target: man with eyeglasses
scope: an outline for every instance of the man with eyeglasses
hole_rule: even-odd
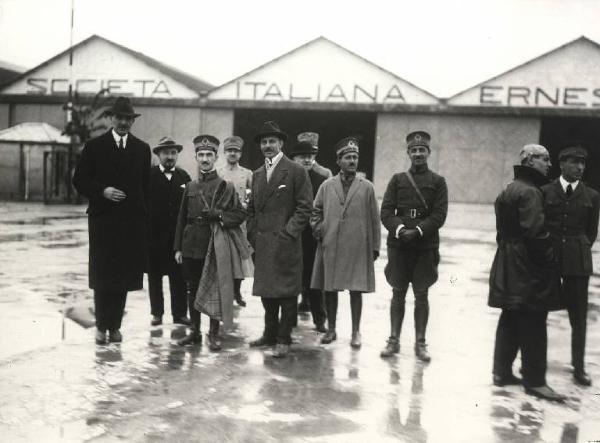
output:
[[[548,182],[547,176],[551,165],[549,154],[545,147],[537,144],[527,144],[520,151],[521,165],[514,166],[514,180],[498,196],[495,203],[497,234],[497,249],[490,274],[488,306],[502,309],[497,326],[493,370],[493,382],[495,386],[523,384],[526,393],[547,400],[563,402],[566,398],[546,385],[547,339],[546,322],[548,311],[560,307],[559,278],[551,237],[544,224],[543,197],[540,187]],[[512,366],[518,351],[521,351],[521,364],[522,380],[513,375]]]

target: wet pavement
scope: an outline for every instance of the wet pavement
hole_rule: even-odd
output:
[[[3,313],[0,328],[0,442],[114,442],[363,442],[367,441],[444,442],[600,442],[600,334],[598,317],[600,310],[600,274],[591,277],[588,328],[587,368],[596,385],[585,389],[573,385],[569,365],[569,324],[565,311],[549,314],[548,383],[569,398],[564,406],[525,396],[521,387],[496,388],[491,385],[491,364],[495,329],[499,311],[486,307],[488,273],[495,249],[492,206],[451,204],[448,222],[442,233],[440,280],[432,289],[428,339],[433,360],[428,366],[416,361],[413,352],[412,294],[408,298],[399,356],[385,361],[378,356],[389,333],[388,307],[391,294],[383,276],[386,253],[376,263],[378,293],[364,295],[361,350],[350,349],[350,316],[348,298],[340,295],[337,342],[322,346],[308,316],[300,317],[290,358],[274,360],[268,350],[249,349],[246,342],[262,333],[262,308],[260,300],[250,295],[251,279],[241,285],[248,307],[236,310],[236,327],[224,336],[224,351],[212,354],[205,346],[182,349],[173,342],[185,334],[185,329],[171,324],[167,305],[164,325],[151,328],[147,290],[129,293],[123,329],[124,343],[97,347],[93,342],[93,329],[80,326],[93,319],[91,293],[87,288],[87,223],[83,207],[0,203],[0,301]],[[600,248],[597,242],[594,249],[594,266],[600,272]],[[203,317],[203,331],[208,329],[207,317]]]

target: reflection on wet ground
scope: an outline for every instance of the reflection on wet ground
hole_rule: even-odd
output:
[[[0,243],[0,302],[4,310],[0,327],[0,431],[3,441],[77,442],[81,441],[266,442],[473,442],[588,442],[600,440],[600,396],[596,387],[586,389],[573,386],[569,369],[569,322],[564,311],[549,315],[548,381],[556,389],[569,395],[566,405],[548,403],[525,395],[520,387],[495,388],[491,384],[491,359],[498,312],[487,307],[487,275],[495,249],[493,226],[488,211],[480,214],[488,228],[449,224],[442,238],[440,280],[431,292],[431,313],[428,334],[433,361],[427,366],[415,360],[413,350],[412,293],[408,297],[399,356],[383,361],[378,355],[387,338],[390,291],[383,277],[384,259],[376,262],[378,293],[364,295],[361,351],[350,349],[349,300],[340,295],[337,342],[322,346],[308,316],[301,315],[289,359],[275,360],[268,350],[249,349],[246,342],[262,333],[262,309],[260,301],[249,294],[251,279],[241,286],[249,307],[235,310],[235,329],[223,334],[223,352],[211,353],[205,345],[183,349],[174,343],[186,334],[186,328],[165,322],[162,326],[151,327],[147,291],[130,293],[123,330],[124,343],[94,346],[91,292],[87,289],[87,222],[80,214],[62,214],[52,206],[45,215],[39,213],[25,214],[23,224],[13,212],[1,229],[0,235],[21,235],[23,240]],[[599,277],[593,276],[591,282],[588,334],[588,371],[600,385],[598,313],[600,305]]]

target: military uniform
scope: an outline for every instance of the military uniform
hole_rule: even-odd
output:
[[[584,374],[584,361],[586,333],[589,276],[593,273],[591,248],[597,237],[600,201],[600,194],[580,181],[569,183],[562,176],[541,188],[544,195],[544,209],[546,216],[546,225],[553,239],[558,256],[562,281],[562,289],[563,303],[567,308],[572,329],[571,343],[572,353],[571,362],[576,373]],[[579,156],[585,160],[588,154],[581,150],[572,149],[560,151],[559,159],[564,159],[570,155]]]
[[[385,357],[399,351],[398,341],[404,314],[405,297],[408,286],[411,282],[415,296],[415,323],[417,355],[428,361],[429,357],[425,355],[425,331],[429,314],[428,288],[436,282],[438,277],[439,251],[439,230],[444,224],[448,208],[448,192],[445,178],[428,169],[426,161],[424,165],[412,165],[408,172],[395,174],[391,179],[385,191],[381,208],[381,220],[388,231],[387,243],[388,253],[388,262],[385,268],[385,274],[388,282],[393,288],[392,304],[390,310],[392,322],[392,333],[388,342],[390,348],[381,353]],[[418,131],[407,135],[407,149],[425,147],[430,152],[430,136],[426,132]],[[403,230],[418,230],[418,234],[408,242],[399,235]],[[409,173],[421,194],[421,197],[409,179]]]

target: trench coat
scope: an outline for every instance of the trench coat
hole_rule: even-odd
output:
[[[381,239],[381,228],[378,208],[373,186],[371,182],[358,176],[353,180],[345,200],[341,179],[339,174],[323,182],[317,193],[310,222],[315,236],[319,241],[315,257],[311,283],[312,288],[328,291],[349,290],[368,292],[375,292],[374,251],[379,251]]]
[[[310,181],[306,170],[283,155],[273,170],[270,181],[267,182],[265,165],[253,172],[252,190],[247,210],[248,214],[247,228],[249,241],[255,252],[254,263],[254,272],[253,295],[268,298],[296,297],[302,290],[302,232],[309,220],[313,198]]]
[[[572,195],[568,198],[562,188],[558,178],[551,183],[541,187],[544,195],[544,209],[546,216],[546,225],[554,241],[554,246],[557,253],[560,267],[561,276],[590,276],[593,272],[592,253],[591,248],[597,237],[600,202],[600,194],[580,181]]]
[[[89,205],[87,210],[89,231],[89,287],[94,290],[127,291],[143,289],[143,273],[147,266],[147,229],[149,198],[149,176],[151,164],[150,146],[129,133],[125,149],[119,149],[112,135],[111,130],[87,142],[84,146],[73,176],[73,185],[78,192],[89,199]],[[103,197],[102,192],[107,187],[114,187],[124,191],[127,197],[122,202],[113,202]]]
[[[192,180],[186,171],[176,166],[170,181],[157,165],[150,169],[150,208],[149,239],[149,271],[161,275],[166,275],[178,266],[174,259],[174,251],[173,246],[178,215],[185,184]]]
[[[560,277],[551,238],[545,226],[545,218],[543,210],[543,196],[539,187],[547,182],[547,178],[533,168],[522,166],[514,166],[515,178],[497,198],[495,203],[497,234],[497,249],[490,273],[488,306],[505,309],[522,309],[540,311],[560,309]]]

